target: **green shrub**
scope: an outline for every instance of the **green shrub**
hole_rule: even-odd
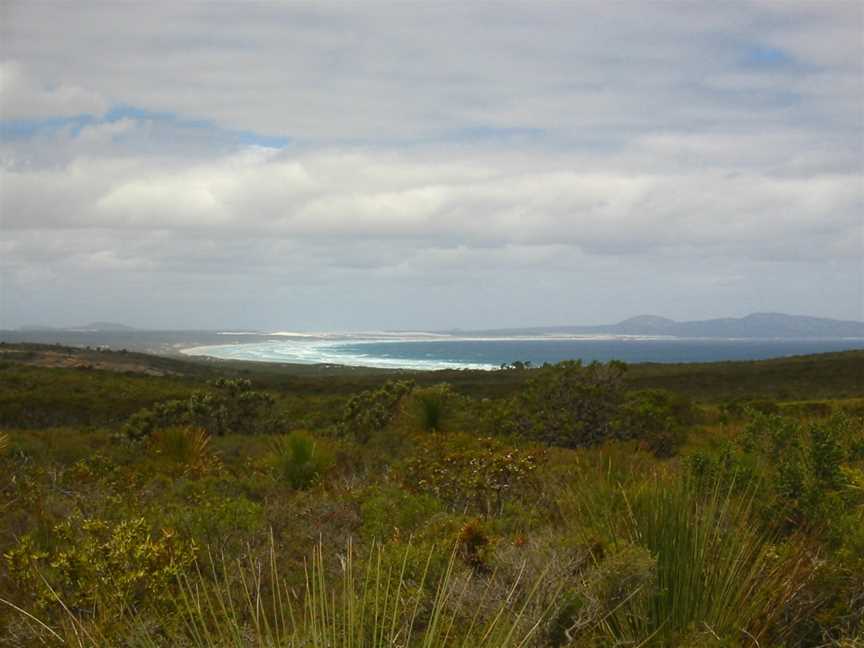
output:
[[[368,443],[373,437],[384,430],[401,409],[404,400],[414,389],[414,381],[389,381],[380,389],[364,391],[350,398],[345,405],[339,427],[341,434],[351,437],[359,443]]]
[[[133,442],[149,438],[160,429],[173,426],[192,426],[204,429],[209,435],[222,436],[229,433],[242,434],[271,433],[278,430],[282,423],[274,413],[275,400],[269,393],[253,390],[250,381],[220,379],[210,383],[212,389],[208,391],[195,391],[185,400],[172,400],[159,403],[134,413],[122,427],[122,435]]]
[[[159,511],[159,517],[167,527],[176,529],[186,537],[194,539],[198,544],[219,548],[224,551],[232,551],[250,543],[255,534],[264,530],[264,515],[262,506],[242,497],[223,497],[213,494],[207,494],[202,502],[182,503],[172,507],[167,511]]]
[[[531,372],[532,376],[523,389],[508,405],[503,413],[501,424],[503,431],[554,445],[575,448],[595,445],[614,437],[615,431],[613,424],[624,398],[624,375],[627,365],[614,361],[605,364],[594,362],[586,366],[579,361],[566,361],[553,365],[546,365]]]
[[[51,608],[59,612],[61,604],[75,613],[85,615],[116,615],[125,613],[138,606],[167,605],[179,575],[194,562],[197,552],[196,544],[178,537],[169,529],[153,535],[143,518],[134,518],[117,522],[75,515],[53,528],[49,544],[42,546],[30,535],[26,535],[4,556],[10,576],[18,584],[34,593],[37,606],[44,610]]]
[[[669,457],[674,455],[686,439],[686,426],[692,424],[695,417],[694,409],[690,401],[685,397],[666,390],[642,390],[628,395],[615,422],[617,434],[620,438],[635,438],[643,444],[657,457]]]
[[[428,494],[413,494],[395,486],[381,486],[369,490],[364,496],[360,504],[363,534],[369,540],[385,540],[392,537],[410,537],[424,521],[441,510],[441,503],[434,497]]]
[[[864,434],[864,422],[851,419],[841,414],[829,418],[804,422],[779,416],[754,413],[742,435],[739,452],[757,465],[764,475],[770,499],[766,507],[766,516],[782,520],[788,529],[819,528],[829,532],[835,520],[855,502],[849,491],[848,473],[844,471],[844,466],[854,459],[857,446]]]
[[[416,491],[428,493],[443,500],[455,511],[470,511],[489,516],[502,515],[506,501],[525,496],[530,484],[530,478],[537,468],[540,458],[539,453],[508,445],[495,438],[473,439],[469,437],[443,437],[439,435],[430,435],[421,441],[414,457],[406,461],[403,469],[405,484]]]

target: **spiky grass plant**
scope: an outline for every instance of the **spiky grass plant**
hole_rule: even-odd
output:
[[[640,591],[625,593],[616,606],[599,617],[593,627],[616,641],[631,642],[635,645],[671,645],[694,632],[705,632],[718,640],[735,641],[747,636],[757,641],[771,634],[775,638],[792,628],[792,620],[778,620],[786,605],[806,581],[809,574],[807,552],[792,539],[780,553],[775,544],[780,540],[759,527],[752,510],[753,495],[735,496],[731,487],[719,485],[705,495],[688,478],[657,478],[629,488],[619,488],[607,481],[584,486],[565,496],[577,525],[602,535],[612,554],[632,546],[646,548],[654,560],[652,584],[639,583]]]
[[[176,426],[162,429],[154,437],[155,448],[158,453],[188,470],[200,470],[206,467],[211,458],[209,443],[210,439],[204,428]]]
[[[471,577],[454,577],[459,564],[453,551],[440,578],[431,578],[434,548],[428,553],[419,579],[410,576],[408,563],[411,547],[407,546],[400,562],[387,560],[382,546],[373,547],[363,565],[357,565],[352,547],[338,557],[339,567],[335,579],[327,565],[327,556],[319,545],[306,568],[304,586],[295,590],[279,575],[273,543],[267,565],[255,561],[231,563],[212,557],[206,568],[188,573],[179,580],[175,623],[161,623],[157,629],[147,617],[128,617],[121,644],[134,648],[161,648],[174,645],[195,648],[415,648],[459,647],[464,648],[524,648],[539,632],[544,614],[537,614],[533,601],[543,580],[528,586],[519,577],[511,585],[506,598],[493,607],[466,605],[465,596]],[[17,608],[44,636],[80,648],[119,645],[118,637],[108,637],[70,615],[62,628],[51,628],[22,609]]]
[[[316,441],[311,435],[304,431],[297,430],[286,435],[274,437],[270,444],[271,455],[270,460],[276,478],[289,484],[292,488],[299,489],[309,488],[329,469],[333,462],[331,457]]]
[[[441,432],[446,428],[451,413],[452,401],[456,396],[447,384],[422,388],[413,390],[411,405],[418,428],[425,432]]]
[[[4,455],[9,445],[9,435],[3,432],[0,432],[0,456]]]

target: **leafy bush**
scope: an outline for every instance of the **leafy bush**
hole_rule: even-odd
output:
[[[275,400],[269,393],[252,390],[251,381],[239,379],[235,380],[219,379],[210,384],[216,391],[194,391],[187,400],[174,400],[163,402],[137,412],[123,425],[122,434],[131,441],[138,441],[148,438],[161,428],[187,425],[202,428],[210,435],[222,436],[228,433],[246,434],[271,433],[280,428],[280,422],[274,414]]]
[[[414,390],[414,381],[389,381],[380,389],[364,391],[350,398],[344,407],[341,421],[339,427],[341,433],[351,437],[359,443],[367,443],[377,434],[383,431],[400,410],[404,399]]]
[[[845,464],[854,458],[857,446],[864,437],[864,422],[839,414],[830,418],[804,422],[776,415],[753,413],[751,420],[745,428],[738,450],[741,455],[758,465],[770,494],[770,502],[766,508],[766,514],[783,522],[786,528],[820,527],[828,529],[856,499],[848,488],[848,473],[844,471]]]
[[[24,535],[13,548],[4,555],[11,578],[20,585],[34,592],[37,605],[42,609],[61,604],[78,614],[121,614],[141,605],[168,604],[179,574],[194,562],[198,547],[192,542],[181,539],[171,530],[165,529],[159,534],[152,534],[142,517],[114,522],[75,515],[53,527],[49,545],[40,545],[32,535]]]
[[[422,441],[415,456],[407,461],[403,469],[406,484],[414,490],[431,494],[448,503],[453,510],[469,510],[488,516],[501,515],[508,500],[522,496],[532,474],[537,468],[539,461],[538,453],[507,445],[495,438],[473,439],[462,436],[458,444],[436,435],[431,435]]]
[[[664,390],[642,390],[628,395],[615,422],[618,436],[622,438],[633,438],[639,440],[658,457],[668,457],[674,455],[686,439],[686,427],[694,421],[694,408],[686,397]]]
[[[201,502],[184,503],[159,512],[159,517],[186,536],[194,539],[199,544],[229,550],[235,550],[249,543],[256,533],[264,530],[264,515],[262,506],[243,497],[225,497],[207,493]]]
[[[586,366],[579,361],[567,361],[552,365],[547,365],[535,370],[522,391],[509,404],[500,422],[504,431],[555,445],[574,448],[595,445],[613,437],[615,433],[613,422],[623,401],[625,364],[615,361],[605,364],[594,362]]]
[[[211,383],[215,391],[193,393],[187,404],[188,412],[191,422],[205,428],[213,435],[222,436],[228,433],[245,434],[268,433],[275,432],[280,423],[273,415],[275,400],[271,395],[265,392],[253,390],[251,381],[243,379],[219,379]]]
[[[366,539],[382,541],[392,537],[408,537],[429,517],[441,510],[440,501],[428,494],[413,494],[394,486],[382,486],[370,490],[364,496],[360,506],[363,534]]]
[[[725,402],[720,405],[721,419],[727,423],[733,421],[746,419],[752,411],[764,414],[776,414],[780,412],[780,407],[775,401],[767,399],[755,399],[742,397],[730,400]]]

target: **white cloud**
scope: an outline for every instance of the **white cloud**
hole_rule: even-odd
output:
[[[789,260],[829,254],[845,248],[834,243],[860,230],[864,190],[858,174],[828,173],[803,177],[713,169],[644,173],[566,169],[544,168],[538,160],[519,168],[506,164],[473,168],[468,161],[432,162],[406,154],[319,152],[308,155],[252,149],[231,156],[162,168],[163,160],[122,160],[81,158],[67,167],[36,172],[5,172],[1,177],[6,231],[52,227],[155,231],[170,230],[249,239],[391,240],[408,249],[436,246],[502,247],[510,245],[569,245],[596,254],[643,253],[683,247],[702,248],[714,254],[756,257],[782,237]],[[647,143],[656,156],[670,145],[666,139]]]

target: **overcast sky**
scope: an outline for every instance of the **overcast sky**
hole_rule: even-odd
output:
[[[642,312],[689,320],[770,311],[864,320],[864,4],[857,2],[602,2],[557,3],[163,3],[1,2],[0,25],[0,328],[32,323],[69,325],[104,319],[143,327],[338,330],[516,326],[613,322]]]

